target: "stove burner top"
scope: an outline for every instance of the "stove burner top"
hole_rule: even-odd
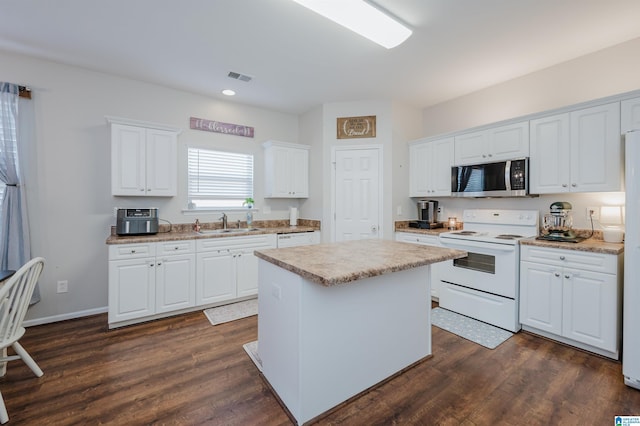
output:
[[[461,235],[474,235],[478,233],[474,231],[463,231],[465,230],[461,231],[452,232],[452,234]]]
[[[523,236],[522,235],[510,234],[500,234],[502,235],[498,235],[494,238],[499,239],[510,240],[519,238],[523,238]]]

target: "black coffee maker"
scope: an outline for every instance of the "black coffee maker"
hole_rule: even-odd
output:
[[[432,200],[420,200],[417,202],[418,216],[418,221],[409,222],[409,226],[413,228],[428,229],[438,228],[443,227],[443,223],[439,223],[437,220],[438,208],[438,201]]]

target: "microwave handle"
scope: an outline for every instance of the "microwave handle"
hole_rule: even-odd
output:
[[[507,160],[505,166],[505,177],[504,175],[505,183],[505,187],[507,191],[511,191],[511,160]]]

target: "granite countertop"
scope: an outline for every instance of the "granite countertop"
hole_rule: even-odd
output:
[[[548,241],[535,239],[535,237],[530,237],[532,238],[522,239],[518,242],[522,245],[536,246],[540,247],[562,249],[607,254],[617,255],[624,252],[624,243],[610,243],[598,238],[590,238],[578,243]]]
[[[417,228],[413,228],[409,227],[409,221],[396,221],[394,224],[394,228],[395,232],[416,233],[414,234],[432,235],[437,236],[444,232],[448,232],[450,231],[446,225],[440,228],[428,229]],[[457,229],[462,229],[462,223],[459,223]]]
[[[276,249],[255,250],[256,256],[321,285],[330,286],[347,283],[361,279],[404,270],[447,260],[466,256],[466,251],[427,246],[422,246],[386,240],[359,240],[325,244]]]
[[[299,226],[290,226],[288,220],[253,221],[252,227],[258,228],[257,230],[237,233],[203,234],[193,231],[193,224],[188,224],[160,225],[158,234],[149,235],[118,236],[115,232],[115,227],[111,227],[111,234],[106,240],[106,244],[120,244],[143,243],[199,239],[220,238],[224,238],[268,234],[278,234],[311,232],[320,230],[320,222],[313,220],[298,220]],[[220,229],[219,223],[203,223],[200,229],[207,230]],[[235,222],[230,224],[229,229],[235,228]],[[240,228],[245,228],[247,224],[243,222]]]

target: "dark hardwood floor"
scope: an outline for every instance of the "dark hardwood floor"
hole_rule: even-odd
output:
[[[241,345],[257,339],[257,316],[213,327],[200,311],[176,317],[108,331],[106,314],[29,328],[21,341],[46,374],[37,379],[20,360],[9,363],[7,375],[0,379],[0,386],[10,417],[10,424],[58,425],[95,424],[133,425],[153,424],[208,425],[287,425],[292,424],[259,375]],[[317,424],[366,425],[548,425],[610,425],[615,415],[640,415],[640,391],[626,387],[622,381],[621,364],[521,332],[492,351],[435,327],[433,331],[433,357],[319,420]]]

